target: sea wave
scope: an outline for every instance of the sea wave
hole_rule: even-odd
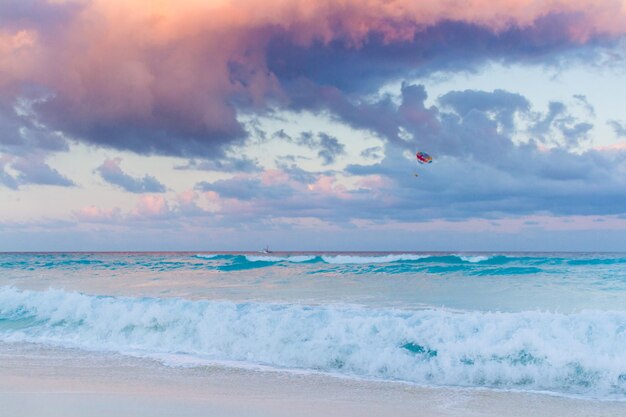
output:
[[[428,255],[406,254],[390,254],[386,255],[373,256],[353,255],[325,255],[320,257],[322,261],[329,264],[369,264],[386,263],[404,261],[416,261],[428,258]]]
[[[475,263],[487,261],[492,257],[489,256],[484,256],[480,255],[470,256],[457,255],[461,260],[466,262]]]
[[[225,272],[232,272],[263,268],[280,267],[303,268],[299,273],[310,274],[322,273],[330,268],[340,268],[334,272],[359,274],[368,273],[391,274],[414,273],[426,273],[442,275],[450,273],[458,273],[466,275],[513,275],[536,274],[554,270],[560,273],[565,269],[580,270],[587,269],[590,274],[596,268],[600,273],[611,267],[620,268],[626,261],[624,254],[592,254],[570,255],[455,253],[329,253],[325,254],[309,253],[274,253],[270,254],[250,253],[142,254],[100,254],[96,253],[66,254],[0,254],[0,270],[90,270],[106,271],[141,270],[160,271],[199,270],[213,270]]]
[[[196,254],[194,255],[196,258],[205,259],[214,259],[220,256],[219,254]]]
[[[270,256],[260,255],[256,256],[250,255],[246,255],[245,257],[248,261],[253,262],[263,261],[268,262],[291,262],[295,263],[310,262],[320,258],[316,256],[306,255],[300,255],[278,256]]]
[[[330,271],[322,265],[329,265],[335,268],[333,272],[344,273],[365,274],[369,273],[386,274],[419,273],[444,274],[457,272],[472,275],[518,275],[539,273],[544,271],[540,267],[534,266],[535,262],[529,262],[527,266],[505,266],[513,261],[505,256],[467,255],[446,254],[440,255],[418,254],[401,254],[369,255],[357,254],[297,255],[293,254],[283,255],[249,255],[241,254],[225,255],[207,260],[212,264],[207,264],[206,268],[224,271],[238,271],[277,266],[288,266],[292,264],[304,264],[319,265],[323,267],[307,271],[306,274],[318,274]]]
[[[626,394],[626,356],[622,353],[626,342],[626,312],[586,311],[572,314],[532,311],[513,313],[471,311],[370,309],[347,306],[311,306],[294,304],[238,303],[223,301],[95,296],[60,290],[32,291],[0,286],[0,342],[29,342],[91,350],[102,350],[142,356],[179,355],[188,363],[203,363],[207,360],[336,373],[352,376],[413,382],[422,384],[547,391],[598,398],[623,399]]]

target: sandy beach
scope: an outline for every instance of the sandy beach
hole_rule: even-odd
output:
[[[619,417],[626,415],[626,402],[582,400],[539,394],[441,388],[425,388],[409,384],[358,380],[311,374],[300,374],[215,367],[171,368],[152,360],[131,358],[120,355],[96,354],[64,349],[50,349],[32,345],[0,344],[0,416],[4,417],[145,416],[193,417],[198,416],[248,416],[261,417],[314,416],[383,416],[468,417],[479,416],[520,417],[524,416]]]

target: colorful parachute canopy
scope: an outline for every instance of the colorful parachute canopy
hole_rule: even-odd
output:
[[[419,163],[422,164],[431,163],[432,161],[432,157],[426,153],[424,152],[417,152],[416,155],[416,157]]]

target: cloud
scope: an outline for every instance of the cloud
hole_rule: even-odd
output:
[[[129,227],[138,222],[142,223],[143,227],[161,229],[165,223],[174,228],[179,227],[186,221],[192,221],[193,217],[202,216],[206,222],[212,211],[198,207],[199,194],[193,190],[187,190],[176,195],[168,201],[163,195],[141,195],[137,197],[134,208],[124,211],[117,207],[110,208],[97,206],[93,204],[74,211],[73,215],[74,219],[81,223],[91,223],[116,226]]]
[[[9,28],[14,29],[24,27],[30,28],[35,27],[39,28],[47,33],[60,29],[63,24],[67,24],[82,8],[80,1],[55,2],[51,2],[47,0],[21,0],[19,1],[11,2],[11,4],[5,3],[0,16],[0,26],[4,28]]]
[[[24,101],[20,101],[13,106],[3,103],[0,96],[0,150],[8,154],[25,157],[30,154],[39,154],[68,151],[69,147],[66,138],[58,132],[51,131],[37,121],[36,116],[30,107],[30,103]]]
[[[96,223],[102,223],[111,224],[116,222],[121,219],[121,210],[117,208],[110,209],[100,208],[94,205],[93,205],[74,211],[73,213],[75,218],[81,222]]]
[[[9,188],[14,190],[18,189],[19,185],[17,179],[5,171],[5,167],[11,162],[12,158],[6,155],[0,155],[0,184],[1,184]]]
[[[397,123],[396,129],[385,128],[376,132],[383,137],[402,128],[414,136],[421,146],[435,157],[435,163],[420,170],[420,175],[428,178],[419,181],[419,206],[411,201],[414,197],[406,195],[407,190],[413,190],[418,184],[408,175],[409,161],[402,164],[402,150],[394,150],[391,144],[401,144],[395,136],[390,138],[384,160],[377,164],[366,166],[357,165],[349,166],[347,170],[355,175],[382,175],[395,180],[395,188],[389,192],[401,200],[398,209],[404,206],[412,210],[411,216],[457,216],[464,217],[530,213],[544,211],[557,215],[602,213],[610,214],[622,211],[618,207],[626,201],[620,190],[625,184],[621,173],[625,170],[623,157],[593,150],[581,154],[568,151],[568,147],[588,133],[591,124],[582,122],[572,125],[571,132],[564,121],[560,126],[570,143],[545,150],[532,141],[516,144],[506,131],[498,130],[500,115],[476,100],[475,92],[455,92],[453,97],[462,103],[463,112],[458,113],[458,105],[453,107],[454,113],[447,112],[442,108],[424,108],[425,95],[410,93],[412,100],[405,99],[407,92],[420,90],[407,90],[406,85],[402,90],[402,100],[395,110],[388,108],[384,117]],[[554,119],[556,114],[566,115],[564,107],[551,106],[549,113],[542,117],[542,121]],[[417,118],[397,117],[402,114],[418,114]],[[413,142],[404,144],[403,148],[416,147]],[[527,112],[530,116],[531,110],[524,107],[515,107]],[[427,115],[430,123],[419,122]],[[380,104],[372,103],[375,108]]]
[[[607,122],[607,123],[614,129],[615,133],[618,137],[626,137],[626,124],[616,120],[611,120]]]
[[[273,136],[278,138],[285,139],[292,143],[299,145],[308,147],[310,149],[318,151],[317,156],[322,159],[323,166],[333,164],[338,156],[346,154],[344,145],[339,142],[337,138],[322,132],[315,135],[311,132],[303,132],[296,138],[292,138],[286,134],[282,130],[275,133]]]
[[[250,159],[245,156],[239,157],[229,157],[217,159],[206,159],[202,160],[190,159],[186,165],[180,165],[175,167],[175,169],[182,170],[190,170],[213,171],[232,173],[237,172],[245,172],[249,173],[254,172],[259,172],[261,168],[258,161]]]
[[[28,105],[22,102],[18,103],[14,106],[8,105],[0,98],[0,183],[12,189],[17,189],[22,185],[32,184],[62,186],[74,186],[73,182],[48,165],[45,161],[51,153],[69,151],[67,140],[59,133],[50,131],[35,120]]]
[[[284,184],[269,185],[265,184],[259,179],[255,178],[236,177],[228,180],[219,180],[212,183],[205,182],[201,182],[197,184],[196,188],[202,191],[212,191],[218,193],[221,197],[242,200],[275,200],[280,201],[292,195],[294,190],[288,185]]]
[[[352,101],[335,89],[327,90],[336,117],[354,127],[371,131],[384,140],[384,149],[375,150],[382,158],[371,164],[349,164],[343,174],[306,172],[293,163],[284,162],[277,164],[280,171],[267,180],[264,176],[240,176],[227,180],[198,184],[198,191],[210,193],[218,208],[215,214],[227,216],[232,221],[262,222],[275,218],[312,217],[328,223],[345,225],[357,218],[378,223],[431,221],[438,219],[460,221],[475,218],[493,219],[543,214],[554,216],[589,215],[620,215],[626,206],[626,196],[622,191],[626,186],[626,154],[618,150],[610,152],[602,150],[572,151],[572,145],[588,133],[591,124],[572,117],[566,107],[552,106],[543,115],[531,107],[525,97],[504,91],[456,91],[445,94],[436,101],[437,105],[426,106],[427,95],[424,86],[404,84],[398,97],[383,96],[376,100]],[[552,120],[546,135],[557,129],[566,138],[548,147],[533,139],[536,127],[531,123],[534,119],[541,121]],[[414,159],[415,149],[423,149],[434,157],[433,165],[419,166]],[[317,140],[312,133],[303,140]],[[522,119],[531,124],[518,123]]]
[[[379,146],[374,146],[376,147],[371,147],[367,148],[361,152],[361,157],[362,155],[365,159],[366,158],[378,159],[382,157],[383,148]]]
[[[319,173],[316,173],[305,170],[296,164],[287,162],[289,159],[281,158],[284,160],[277,160],[276,163],[277,168],[284,172],[288,176],[290,180],[298,182],[307,184],[315,181]]]
[[[166,200],[163,196],[145,195],[139,198],[136,208],[133,213],[133,218],[142,220],[161,219],[166,219],[172,217],[172,210]]]
[[[554,0],[500,1],[472,0],[461,7],[451,2],[398,0],[346,1],[269,0],[244,3],[191,1],[147,1],[97,0],[57,2],[29,0],[4,3],[0,27],[0,102],[9,107],[26,98],[40,127],[87,143],[145,154],[163,154],[188,157],[222,158],[226,150],[245,141],[249,133],[239,117],[244,114],[264,114],[274,108],[310,109],[334,107],[323,103],[325,87],[351,94],[374,91],[389,81],[442,71],[465,71],[475,69],[486,60],[540,62],[559,60],[559,53],[575,49],[583,55],[599,43],[608,45],[626,32],[622,1]],[[38,95],[25,92],[27,86],[37,86]],[[501,123],[509,123],[504,112]],[[322,158],[334,156],[330,150]],[[32,146],[44,146],[35,140]]]
[[[513,116],[518,112],[525,112],[529,110],[530,104],[528,100],[520,94],[512,93],[499,89],[491,92],[471,90],[459,91],[452,91],[440,97],[438,101],[445,107],[449,107],[462,117],[466,117],[470,111],[479,111],[485,113],[493,113],[497,122],[507,131],[513,130],[514,124]]]
[[[24,123],[10,106],[4,106],[0,104],[0,146],[6,150],[8,146],[15,147],[20,146],[22,142],[22,136],[20,132],[20,128]]]
[[[533,133],[537,134],[542,141],[545,141],[544,135],[548,134],[554,123],[557,118],[562,115],[566,112],[566,107],[564,103],[555,101],[551,101],[549,104],[549,110],[547,114],[537,122],[532,128]]]
[[[562,125],[559,127],[565,138],[569,146],[575,146],[579,145],[581,141],[588,139],[590,131],[593,129],[594,125],[585,121],[580,123],[576,123],[572,126]]]
[[[71,180],[65,177],[56,170],[45,163],[42,157],[39,157],[35,155],[31,155],[24,157],[16,158],[11,165],[13,169],[19,172],[17,179],[20,184],[35,184],[46,185],[69,186],[75,185]]]
[[[538,114],[534,115],[535,119],[534,124],[530,127],[529,132],[532,133],[534,138],[539,140],[544,143],[556,143],[564,146],[573,147],[579,146],[583,141],[588,140],[594,125],[588,121],[581,121],[576,117],[569,113],[568,108],[564,103],[552,100],[549,104],[549,111],[544,115]],[[595,117],[595,112],[584,96],[574,95],[576,101],[583,104],[587,110],[587,114],[592,117]]]
[[[123,172],[120,166],[122,158],[106,159],[96,170],[106,182],[118,186],[127,191],[133,193],[162,193],[166,191],[166,187],[154,177],[146,174],[143,178],[135,178]]]
[[[589,102],[586,96],[581,94],[577,94],[573,95],[573,97],[586,111],[590,116],[595,117],[596,115],[595,109],[593,105]]]
[[[319,147],[322,149],[318,152],[318,156],[322,158],[324,165],[328,165],[334,163],[337,156],[345,154],[345,146],[337,141],[339,140],[334,137],[324,133],[318,133],[319,143]]]
[[[12,189],[17,189],[21,186],[30,184],[43,185],[62,186],[67,187],[75,185],[74,182],[64,176],[45,162],[43,154],[30,154],[23,156],[0,155],[0,184],[4,185]],[[7,172],[7,168],[10,168],[14,173]]]

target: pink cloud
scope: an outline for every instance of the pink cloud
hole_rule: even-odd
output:
[[[198,193],[192,190],[188,190],[183,192],[182,192],[177,195],[177,200],[180,205],[184,205],[185,206],[195,204],[198,198]]]
[[[600,151],[602,151],[617,152],[626,150],[626,141],[622,141],[610,145],[604,146],[600,146],[593,148]]]
[[[369,175],[361,178],[357,183],[360,187],[366,188],[372,190],[382,190],[393,186],[393,182],[389,178],[381,176],[382,175]]]
[[[270,185],[280,183],[284,183],[291,182],[288,174],[282,170],[269,169],[261,172],[261,182],[265,185]],[[245,178],[245,175],[240,177]]]
[[[512,28],[531,28],[541,19],[551,15],[567,16],[553,31],[575,43],[583,43],[593,36],[616,36],[626,33],[626,10],[623,2],[618,0],[506,0],[502,1],[378,0],[250,0],[241,2],[219,1],[87,0],[63,15],[63,22],[53,25],[48,21],[61,18],[33,14],[17,21],[0,33],[0,90],[15,95],[21,85],[42,85],[51,91],[53,98],[36,106],[47,125],[91,142],[138,151],[189,154],[208,151],[206,141],[219,145],[242,138],[245,132],[237,119],[237,110],[232,103],[254,107],[288,100],[280,82],[268,63],[268,48],[274,36],[278,36],[302,47],[338,41],[352,49],[361,48],[371,34],[377,34],[387,43],[411,40],[416,35],[437,24],[452,21],[476,25],[496,33]],[[67,6],[66,2],[38,0],[50,8]]]
[[[119,207],[111,208],[103,208],[92,205],[82,208],[73,212],[74,217],[81,222],[108,223],[115,223],[139,220],[165,220],[175,218],[180,215],[207,214],[211,212],[204,210],[197,205],[199,194],[192,190],[176,194],[173,205],[164,197],[160,195],[144,195],[138,198],[137,202],[134,209],[124,212]]]
[[[163,218],[168,216],[171,212],[169,205],[163,196],[146,195],[140,197],[136,206],[134,213],[137,217],[149,219],[154,218]]]
[[[329,195],[333,195],[342,198],[349,198],[346,187],[338,183],[335,176],[326,175],[322,175],[313,183],[308,185],[307,187],[309,191],[313,191],[320,194]]]
[[[76,218],[80,221],[84,222],[105,223],[110,223],[115,222],[121,219],[121,210],[118,208],[107,209],[105,208],[100,208],[94,205],[92,205],[78,210],[73,213]]]

